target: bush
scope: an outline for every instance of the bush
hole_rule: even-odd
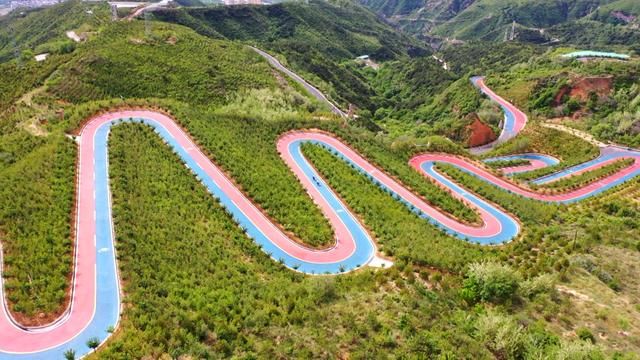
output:
[[[575,341],[568,343],[564,343],[553,352],[549,354],[549,358],[560,360],[599,360],[605,358],[599,347],[591,343],[582,341]]]
[[[504,265],[493,262],[482,262],[478,263],[472,263],[469,267],[467,277],[463,284],[462,295],[464,299],[471,302],[482,301],[487,301],[497,303],[502,303],[508,300],[512,299],[518,289],[520,280],[520,274],[507,265]]]
[[[527,337],[523,326],[519,324],[512,318],[508,316],[491,312],[479,318],[477,328],[477,334],[480,341],[484,342],[485,346],[499,359],[505,359],[522,358],[525,354]]]
[[[76,354],[75,350],[71,349],[70,349],[64,352],[64,358],[67,360],[75,360],[76,356]]]
[[[526,280],[521,283],[519,287],[519,293],[522,297],[530,299],[540,294],[549,293],[554,290],[556,279],[555,275],[549,274],[544,274],[534,278]]]
[[[596,339],[592,332],[587,328],[583,327],[580,328],[575,331],[578,337],[578,338],[584,341],[588,341],[592,343],[593,345],[596,341]]]
[[[100,341],[97,337],[93,337],[88,340],[87,340],[86,344],[89,348],[94,349],[95,349],[100,345]]]

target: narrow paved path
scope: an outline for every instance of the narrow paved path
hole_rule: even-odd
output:
[[[342,117],[347,117],[347,114],[343,111],[326,97],[321,91],[309,83],[301,77],[294,72],[290,70],[283,65],[275,58],[269,54],[264,51],[254,47],[250,47],[260,55],[266,59],[273,67],[287,75],[304,87],[310,94],[323,103],[328,105],[332,112]]]

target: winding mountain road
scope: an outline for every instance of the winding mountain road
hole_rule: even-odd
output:
[[[546,195],[521,187],[508,179],[496,175],[477,162],[447,154],[421,154],[411,159],[408,164],[478,212],[482,223],[476,226],[463,223],[441,211],[372,164],[350,147],[330,134],[311,130],[289,132],[281,136],[275,145],[283,160],[298,178],[309,195],[325,215],[334,230],[336,241],[330,249],[318,250],[305,247],[287,236],[202,152],[188,134],[170,117],[154,111],[119,111],[97,116],[86,122],[80,131],[77,196],[76,246],[70,306],[62,316],[50,325],[38,328],[24,328],[13,319],[5,301],[0,314],[0,359],[60,359],[68,349],[73,349],[79,357],[91,352],[86,340],[94,338],[103,343],[118,324],[121,310],[119,282],[116,263],[108,170],[108,135],[112,127],[124,122],[139,122],[147,124],[157,133],[254,241],[271,257],[294,270],[309,274],[336,274],[351,271],[366,265],[391,263],[378,257],[375,242],[365,228],[303,155],[301,149],[302,143],[313,143],[324,147],[362,173],[420,217],[458,238],[483,244],[500,244],[513,240],[520,232],[520,224],[512,215],[473,194],[434,169],[435,163],[448,163],[493,185],[525,197],[548,202],[571,203],[603,192],[640,174],[640,152],[614,147],[603,149],[602,157],[538,180],[548,182],[603,166],[618,159],[628,158],[635,159],[632,165],[589,185],[562,194]],[[500,136],[502,140],[515,136],[526,125],[526,115],[487,89],[479,77],[474,83],[502,106],[505,112],[504,130]],[[528,166],[508,170],[515,173],[553,164],[553,159],[534,154],[515,155],[532,161]]]
[[[266,52],[255,47],[251,47],[253,50],[263,57],[269,62],[271,66],[284,73],[295,81],[301,85],[314,97],[320,101],[328,105],[332,112],[342,117],[347,117],[347,114],[331,101],[318,89],[309,83],[297,74],[286,67],[280,63],[277,59]]]
[[[488,152],[496,146],[513,138],[521,131],[525,128],[528,119],[527,115],[516,107],[498,95],[485,85],[484,77],[477,76],[471,78],[472,83],[484,94],[493,101],[499,104],[503,111],[504,115],[501,132],[498,138],[492,142],[476,147],[470,149],[471,154],[479,155]]]

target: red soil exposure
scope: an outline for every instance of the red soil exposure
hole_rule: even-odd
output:
[[[621,11],[614,11],[610,13],[611,16],[626,23],[630,23],[636,20],[636,17],[632,15],[629,15]]]
[[[591,93],[595,93],[600,97],[605,97],[611,94],[613,86],[613,76],[600,76],[598,77],[590,77],[578,78],[571,80],[570,84],[561,88],[554,98],[554,102],[556,106],[562,105],[563,96],[567,95],[571,98],[577,99],[581,101],[587,101]]]
[[[488,125],[481,121],[477,114],[473,113],[468,116],[473,120],[471,124],[466,127],[467,139],[467,145],[470,147],[474,147],[483,145],[496,140],[497,136],[492,129]]]

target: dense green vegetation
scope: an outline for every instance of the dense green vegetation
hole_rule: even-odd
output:
[[[0,64],[0,71],[3,75],[3,79],[0,83],[0,111],[6,111],[14,102],[18,98],[29,90],[42,84],[47,77],[64,61],[69,57],[60,56],[50,58],[46,63],[37,63],[31,58],[23,62],[17,61],[12,61]]]
[[[477,258],[481,254],[487,253],[482,249],[476,248],[446,235],[418,217],[403,204],[394,200],[392,196],[376,186],[365,176],[359,173],[331,154],[317,145],[306,144],[303,148],[303,152],[310,160],[329,184],[363,220],[371,230],[382,250],[385,254],[420,265],[427,265],[450,269],[462,269],[469,261]],[[428,242],[422,241],[429,238]]]
[[[453,72],[460,74],[465,74],[470,72],[475,75],[484,75],[488,73],[493,73],[505,71],[515,64],[524,63],[540,55],[544,52],[544,48],[536,46],[511,42],[493,42],[471,41],[461,45],[444,48],[441,52],[442,56],[446,61]]]
[[[427,0],[421,1],[399,0],[360,0],[360,3],[373,10],[404,31],[435,44],[448,44],[451,39],[495,41],[514,40],[523,43],[554,45],[559,43],[589,46],[607,47],[619,45],[633,46],[637,50],[639,32],[637,28],[639,11],[637,4],[632,0],[566,0],[562,1],[546,0]]]
[[[228,101],[230,94],[244,89],[274,86],[275,80],[267,64],[252,51],[240,45],[208,39],[182,27],[160,23],[145,24],[141,22],[121,22],[104,30],[99,37],[79,49],[73,59],[64,65],[48,85],[56,96],[74,103],[105,98],[118,98],[167,97],[199,104],[215,103],[219,104]]]
[[[33,53],[52,52],[69,52],[69,45],[73,46],[72,41],[66,37],[65,32],[74,30],[80,33],[94,32],[110,20],[110,13],[108,5],[103,3],[90,3],[74,0],[66,1],[59,6],[28,10],[24,16],[18,12],[13,12],[8,16],[0,18],[0,64],[12,58],[23,56],[32,57]]]
[[[628,48],[633,49],[637,54],[640,50],[638,44],[640,40],[640,30],[630,27],[586,20],[581,20],[555,26],[549,30],[549,34],[562,39],[563,43],[576,45],[586,47],[592,47],[595,43],[600,48]]]
[[[505,32],[510,30],[512,22],[531,28],[547,28],[571,20],[578,19],[587,15],[601,2],[605,3],[610,1],[576,0],[559,2],[550,0],[519,0],[507,2],[496,0],[477,0],[460,14],[437,29],[438,33],[465,39],[474,38],[482,38],[488,40],[500,40],[505,36]]]
[[[281,269],[246,238],[214,201],[150,130],[139,126],[124,126],[114,130],[111,140],[115,211],[119,232],[118,249],[127,286],[127,301],[137,305],[124,320],[122,336],[116,337],[98,357],[158,355],[164,352],[171,356],[188,355],[201,357],[254,356],[316,357],[321,352],[335,354],[347,351],[357,358],[379,351],[410,355],[426,350],[452,355],[473,354],[477,357],[489,356],[487,352],[501,351],[500,324],[488,328],[489,315],[512,323],[509,316],[497,314],[462,317],[461,313],[446,311],[461,296],[455,288],[455,278],[430,274],[410,265],[400,265],[389,271],[378,272],[364,271],[337,278],[304,277]],[[363,193],[355,194],[350,190],[344,194],[350,205],[374,203],[376,198],[395,205],[375,209],[385,213],[405,216],[404,225],[425,223],[339,160],[323,150],[312,146],[304,151],[319,168],[338,167],[338,172],[346,177],[334,177],[333,181],[347,189],[362,189]],[[566,344],[538,326],[516,327],[516,338],[521,339],[514,351],[525,353],[571,351],[571,346],[588,347],[584,343]],[[400,287],[393,297],[399,301],[383,301],[370,289],[377,288],[387,293],[390,282]],[[519,349],[533,333],[556,339],[546,346],[533,342],[526,349]],[[537,279],[534,284],[518,282],[531,296],[550,291]],[[423,252],[410,251],[401,263],[412,261]],[[427,313],[441,320],[444,313],[450,321],[425,321]],[[424,286],[432,282],[444,290],[433,292]],[[140,199],[121,207],[118,199]],[[153,269],[152,263],[164,263],[162,272]],[[190,269],[209,269],[196,276]],[[166,224],[161,228],[154,226],[159,218]],[[596,355],[600,349],[592,347],[586,350]],[[371,305],[365,307],[353,306],[361,301]],[[399,318],[384,315],[389,313],[404,314]],[[237,282],[254,285],[237,288]],[[164,202],[152,201],[156,196],[163,198]],[[178,319],[180,327],[170,326]],[[199,254],[184,258],[184,253]],[[282,339],[274,346],[275,337]],[[403,246],[416,247],[415,242]],[[238,264],[238,256],[246,260]],[[265,309],[257,312],[246,309]]]
[[[487,183],[483,180],[464,172],[458,168],[448,164],[437,164],[436,168],[458,181],[482,197],[500,205],[510,212],[516,215],[521,222],[533,224],[543,224],[553,220],[558,213],[559,206],[525,198],[518,195],[503,191],[503,190]]]
[[[3,236],[9,240],[3,241],[5,255],[4,260],[5,268],[3,274],[10,304],[13,311],[30,316],[34,316],[41,312],[50,313],[58,311],[66,296],[71,265],[72,250],[70,229],[74,187],[75,148],[71,141],[61,136],[56,136],[44,141],[40,141],[41,145],[8,167],[2,169],[0,179],[0,225]],[[21,134],[24,140],[31,141],[38,140]]]
[[[530,164],[530,161],[526,159],[509,159],[505,160],[499,160],[495,161],[485,162],[485,165],[491,168],[497,169],[509,167],[528,165]]]
[[[579,164],[589,160],[593,159],[599,155],[598,148],[579,138],[560,131],[535,125],[529,123],[520,136],[500,145],[484,156],[488,157],[518,153],[527,153],[532,152],[546,154],[552,154],[561,160],[559,164],[523,173],[514,174],[512,178],[524,180],[531,180],[554,172],[560,169]]]
[[[255,7],[247,6],[200,9],[170,10],[155,12],[155,18],[185,25],[209,37],[239,40],[255,44],[267,51],[280,55],[283,61],[315,85],[322,89],[346,109],[348,103],[353,103],[362,108],[373,110],[375,106],[371,99],[375,92],[362,75],[346,66],[360,55],[369,55],[377,61],[395,59],[428,52],[417,41],[396,32],[390,27],[379,20],[372,14],[359,6],[345,2],[312,1],[307,4],[297,3],[285,3],[267,7]]]
[[[477,104],[480,96],[466,80],[455,83],[469,69],[464,58],[455,60],[456,72],[449,72],[416,41],[398,34],[359,6],[341,2],[312,1],[308,4],[287,3],[269,7],[234,7],[159,11],[155,14],[155,18],[182,24],[210,37],[233,39],[255,44],[279,57],[286,64],[322,89],[345,108],[350,103],[357,105],[361,119],[374,121],[390,134],[411,133],[421,138],[427,133],[434,133],[458,140],[465,138],[465,126],[471,122],[466,117]],[[452,93],[465,92],[461,96],[472,99],[470,106],[463,105],[464,111],[455,114],[450,110],[458,105],[452,102],[445,104],[449,108],[443,114],[441,100],[435,95],[452,85]],[[369,55],[374,62],[382,62],[378,70],[353,61],[359,55]],[[488,63],[496,59],[490,51],[484,51]],[[409,130],[417,122],[423,124],[416,130]]]

